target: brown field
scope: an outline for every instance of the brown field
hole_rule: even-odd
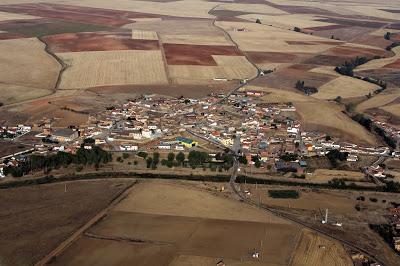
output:
[[[326,54],[330,55],[341,56],[345,56],[354,58],[358,56],[363,56],[371,58],[372,57],[376,56],[380,56],[384,57],[390,55],[387,51],[379,49],[366,48],[360,47],[341,46],[339,47],[335,47],[330,49]]]
[[[62,80],[60,86],[61,89],[81,88],[88,88],[102,86],[136,84],[150,85],[151,84],[168,84],[168,80],[165,71],[163,59],[160,51],[132,50],[127,51],[113,51],[91,52],[67,53],[61,53],[57,55],[69,66],[64,72],[62,76]]]
[[[166,43],[168,44],[163,44],[165,54],[168,65],[195,65],[212,66],[216,66],[217,64],[211,55],[216,55],[239,56],[243,54],[237,50],[235,46],[221,46],[199,45],[173,44],[170,44]]]
[[[257,63],[255,64],[262,63],[291,63],[298,59],[302,55],[298,55],[290,53],[270,52],[246,52],[246,54],[252,62]]]
[[[129,32],[121,32],[117,33],[107,32],[99,32],[95,33],[70,33],[47,36],[42,39],[48,44],[50,49],[55,53],[75,52],[92,51],[104,51],[127,50],[159,50],[159,45],[157,40],[132,39],[132,34]]]
[[[127,12],[107,9],[84,7],[79,7],[70,5],[66,5],[46,3],[38,3],[34,4],[26,3],[27,4],[9,5],[1,5],[0,8],[1,11],[26,14],[38,17],[60,19],[70,21],[100,25],[117,27],[132,23],[130,19],[137,18],[158,17],[150,14],[144,14],[133,12]]]
[[[120,265],[126,263],[145,265],[213,265],[221,259],[232,265],[289,265],[293,253],[295,249],[301,234],[300,228],[279,218],[246,205],[229,199],[218,197],[201,190],[191,187],[191,182],[181,182],[154,180],[145,181],[135,186],[128,196],[109,212],[107,216],[93,226],[80,238],[55,259],[51,260],[53,265]],[[337,249],[329,249],[329,256],[349,257],[339,244],[326,240],[325,245],[337,245]],[[260,251],[260,259],[256,261],[250,258],[254,248]],[[304,259],[296,251],[296,260]]]
[[[0,197],[0,225],[0,252],[1,264],[6,266],[25,265],[32,265],[53,249],[57,245],[90,219],[98,212],[107,206],[112,199],[119,193],[126,188],[130,181],[122,180],[108,180],[106,181],[81,181],[28,187],[12,189],[7,189],[1,190]],[[65,185],[68,190],[65,192]]]
[[[347,180],[356,181],[361,181],[365,179],[365,178],[364,174],[360,172],[344,171],[336,170],[322,169],[318,169],[311,175],[307,175],[306,178],[311,181],[317,183],[321,182],[322,183],[326,183],[334,178],[343,178]]]
[[[341,244],[334,242],[323,237],[314,232],[312,232],[307,229],[303,229],[293,258],[290,265],[294,266],[297,265],[330,265],[345,266],[349,266],[354,265],[352,261],[347,254],[347,253]],[[336,256],[332,256],[332,254],[336,254]]]

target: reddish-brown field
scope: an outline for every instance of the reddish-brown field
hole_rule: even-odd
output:
[[[374,46],[379,47],[383,49],[387,47],[387,46],[391,44],[391,40],[387,40],[380,36],[364,35],[361,36],[358,36],[357,38],[353,40],[354,43],[363,44],[367,44],[371,46]],[[390,38],[393,40],[393,37]]]
[[[93,51],[104,51],[127,50],[159,50],[159,43],[155,40],[135,40],[131,39],[131,32],[121,33],[112,33],[102,32],[100,33],[70,33],[48,36],[44,37],[43,39],[48,45],[52,51],[57,53],[68,52]]]
[[[328,54],[338,56],[356,57],[359,56],[369,57],[380,56],[384,57],[389,55],[389,52],[382,50],[366,48],[356,47],[346,47],[340,46],[342,47],[337,47],[331,48],[328,52]]]
[[[267,63],[271,62],[278,63],[290,63],[297,59],[301,57],[303,55],[290,53],[272,52],[246,52],[246,54],[252,62],[257,63]]]
[[[305,30],[318,31],[332,30],[336,29],[340,29],[350,27],[346,25],[329,25],[327,26],[323,26],[315,27],[305,28]]]
[[[212,66],[216,66],[217,64],[211,55],[221,55],[236,56],[240,56],[243,54],[233,46],[211,45],[198,45],[176,44],[163,44],[167,62],[170,65],[195,65]]]
[[[347,56],[343,56],[325,55],[317,55],[317,56],[310,58],[304,61],[305,64],[314,64],[328,66],[336,66],[344,63],[344,62],[352,59],[352,57]]]
[[[400,59],[399,59],[394,62],[390,64],[384,66],[384,68],[393,68],[400,69]]]
[[[23,38],[24,38],[23,36],[19,34],[9,33],[0,33],[0,40],[18,39]]]

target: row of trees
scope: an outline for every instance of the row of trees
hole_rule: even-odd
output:
[[[397,144],[395,139],[387,135],[384,130],[380,127],[376,126],[371,119],[359,113],[352,115],[352,119],[360,124],[368,130],[373,133],[377,134],[386,142],[388,146],[392,148],[396,148]]]
[[[358,57],[357,55],[357,57],[349,62],[347,61],[345,61],[345,63],[335,68],[335,71],[342,75],[344,75],[352,77],[354,76],[354,72],[353,72],[356,67],[366,63],[371,60],[365,57]]]
[[[314,87],[308,86],[306,86],[304,81],[302,81],[298,80],[295,85],[295,87],[296,89],[301,91],[307,95],[310,95],[318,92],[318,89]]]
[[[22,176],[38,170],[43,170],[47,173],[53,169],[57,169],[63,166],[67,166],[73,164],[84,166],[85,165],[93,165],[97,168],[102,164],[106,164],[112,160],[112,156],[109,152],[102,150],[99,146],[95,146],[90,149],[85,149],[82,147],[77,150],[76,154],[66,153],[61,151],[56,154],[44,156],[45,155],[32,155],[28,157],[26,161],[20,163],[17,167],[9,166],[4,169],[4,173],[7,175],[10,174],[15,177],[20,177]]]

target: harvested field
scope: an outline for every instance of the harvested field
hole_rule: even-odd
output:
[[[354,58],[358,56],[361,57],[363,56],[368,58],[372,58],[375,56],[380,56],[384,57],[389,55],[389,54],[386,50],[369,48],[357,47],[345,46],[341,46],[339,47],[335,47],[328,50],[326,54],[330,55],[341,56],[352,57]]]
[[[397,94],[386,94],[382,93],[377,95],[357,105],[357,110],[361,111],[361,112],[369,109],[376,108],[382,106],[384,106],[392,102],[400,96]]]
[[[400,59],[398,59],[392,63],[388,64],[382,67],[387,68],[391,68],[400,69]]]
[[[170,19],[172,20],[152,21],[148,21],[138,22],[124,26],[123,28],[135,30],[153,31],[157,32],[160,36],[167,35],[189,35],[202,36],[208,39],[212,37],[223,36],[223,32],[213,26],[212,20],[186,19]]]
[[[319,73],[308,71],[316,67],[312,65],[299,65],[291,66],[287,68],[281,69],[270,74],[266,77],[259,80],[255,85],[260,85],[264,84],[272,88],[280,88],[285,89],[294,90],[296,82],[300,80],[304,81],[307,86],[320,87],[327,83],[336,78],[336,76],[327,74]]]
[[[370,93],[372,94],[375,90],[379,88],[377,85],[357,79],[349,77],[341,76],[325,84],[318,88],[318,92],[312,95],[312,97],[329,100],[330,99],[334,99],[338,96],[341,96],[343,98],[352,98],[365,96]]]
[[[8,12],[21,13],[39,17],[57,19],[76,22],[99,25],[119,27],[133,22],[128,18],[141,17],[155,17],[150,15],[143,15],[134,12],[130,13],[113,10],[94,8],[55,4],[45,3],[39,3],[35,4],[25,3],[27,4],[9,5],[1,5],[0,10]]]
[[[198,263],[207,263],[202,265],[207,265],[222,258],[227,263],[237,264],[244,260],[250,265],[288,265],[300,233],[299,227],[258,209],[230,199],[215,196],[208,192],[193,188],[189,182],[181,182],[157,180],[146,180],[135,186],[129,195],[108,213],[106,217],[90,228],[84,236],[74,243],[51,264],[60,265],[93,265],[118,265],[127,261],[144,265],[199,265]],[[258,247],[261,255],[259,260],[255,261],[251,257],[254,247]]]
[[[27,19],[34,19],[38,17],[32,16],[27,15],[19,14],[4,12],[0,12],[0,21],[18,20]]]
[[[351,61],[349,60],[354,59],[350,56],[345,56],[327,55],[323,54],[321,55],[317,55],[305,60],[304,63],[307,64],[312,64],[328,66],[337,66],[342,64],[346,61]]]
[[[384,109],[383,110],[390,113],[395,116],[400,116],[400,104],[395,104],[391,105],[384,106],[380,109]]]
[[[55,53],[77,52],[92,51],[105,51],[128,50],[159,50],[159,45],[157,40],[137,39],[132,39],[131,33],[126,33],[99,32],[97,33],[71,33],[48,36],[42,39],[48,44],[50,49]]]
[[[162,35],[161,39],[163,43],[168,43],[194,45],[202,45],[219,46],[223,46],[232,45],[232,43],[226,39],[226,37],[222,35],[218,36],[213,36],[191,35]]]
[[[242,55],[240,51],[237,50],[235,46],[220,46],[198,45],[174,44],[163,44],[165,54],[168,65],[189,65],[212,66],[216,66],[217,64],[211,55],[241,56]]]
[[[167,262],[172,260],[176,250],[170,245],[161,245],[141,243],[132,243],[121,241],[99,239],[87,237],[82,237],[64,253],[49,265],[96,265],[100,266],[123,265],[164,265],[160,262]]]
[[[311,175],[307,175],[307,180],[318,183],[326,183],[331,180],[335,178],[343,178],[350,181],[361,181],[365,179],[365,175],[363,173],[359,172],[346,171],[334,170],[322,169],[318,169]]]
[[[249,63],[245,65],[241,66],[204,66],[174,65],[170,65],[168,68],[170,77],[175,83],[180,84],[204,84],[213,83],[213,78],[236,79],[247,79],[255,76],[256,72],[255,68]]]
[[[314,232],[312,232],[307,229],[303,229],[295,253],[290,265],[294,266],[301,265],[332,265],[349,266],[353,265],[353,263],[346,251],[340,243],[334,242],[323,237]],[[320,247],[324,246],[324,248]]]
[[[132,30],[132,39],[145,40],[158,40],[158,36],[156,32],[152,31],[133,30]]]
[[[262,25],[255,23],[243,22],[234,22],[218,21],[217,25],[225,29],[238,44],[241,51],[252,52],[266,52],[289,53],[299,54],[309,51],[310,45],[291,45],[286,42],[289,41],[299,41],[304,42],[323,41],[324,44],[313,45],[312,53],[317,53],[322,52],[332,47],[332,45],[327,45],[326,40],[315,36],[303,34],[268,26]],[[237,29],[245,29],[245,31],[237,31]]]
[[[330,24],[332,23],[318,21],[318,17],[311,15],[298,14],[280,15],[279,16],[273,15],[267,15],[261,14],[260,15],[258,11],[257,14],[248,14],[237,16],[240,18],[245,19],[251,21],[256,21],[257,18],[261,20],[262,24],[269,25],[286,29],[292,29],[295,27],[304,28],[323,27],[327,27],[338,26]]]
[[[17,95],[20,91],[21,87],[33,88],[38,88],[38,95],[42,95],[44,90],[53,90],[55,86],[61,67],[55,59],[45,52],[45,45],[36,39],[21,39],[17,40],[8,40],[0,41],[0,50],[5,52],[0,53],[0,79],[1,87],[4,88],[9,84],[11,88],[16,86],[20,88],[15,91],[16,95],[14,96],[12,91],[8,91],[4,96],[10,98],[22,96]],[[32,93],[35,98],[35,92],[32,92]]]
[[[286,221],[265,212],[260,212],[257,208],[233,201],[214,196],[201,191],[196,190],[186,186],[179,186],[171,184],[167,181],[159,181],[155,182],[147,182],[135,187],[131,194],[114,209],[116,211],[159,215],[182,216],[195,217],[207,219],[215,219],[239,221],[258,222],[262,223],[268,221],[279,224],[287,224]]]
[[[254,13],[264,14],[279,15],[284,15],[289,13],[286,12],[278,9],[268,5],[262,4],[257,4],[237,3],[228,3],[221,5],[215,10],[237,11],[241,12]]]
[[[372,145],[378,145],[377,139],[370,133],[360,125],[342,113],[341,109],[333,103],[328,103],[320,101],[315,102],[300,102],[294,103],[300,116],[302,121],[302,126],[304,123],[304,130],[317,131],[321,131],[329,133],[330,135],[338,137],[343,140],[361,144]]]
[[[17,36],[28,37],[40,37],[49,35],[58,34],[80,32],[90,32],[99,31],[110,30],[110,27],[106,26],[94,25],[82,23],[71,21],[70,22],[66,21],[51,19],[33,19],[31,20],[24,20],[8,21],[0,22],[0,29],[8,32],[11,34],[16,34]]]
[[[4,104],[9,104],[16,103],[37,98],[52,94],[54,90],[48,89],[44,89],[29,87],[10,84],[8,84],[0,83],[0,92],[1,90],[0,98],[0,102]]]
[[[150,51],[133,50],[129,51],[88,52],[70,53],[61,53],[57,55],[69,66],[63,74],[60,89],[83,88],[87,88],[101,86],[117,85],[136,84],[167,84],[168,82],[164,66],[162,55],[160,51]]]
[[[303,56],[305,56],[306,55],[302,54],[282,53],[278,52],[246,52],[246,54],[252,62],[257,63],[292,63],[294,62]]]
[[[213,18],[208,13],[216,4],[203,1],[192,0],[184,1],[156,2],[150,1],[137,1],[115,0],[111,2],[107,0],[85,0],[84,2],[80,0],[65,0],[63,3],[76,6],[77,9],[96,6],[95,7],[101,10],[112,11],[114,12],[115,17],[128,17],[132,19],[136,18],[125,14],[127,13],[131,15],[132,11],[143,13],[147,16],[152,17],[156,16],[158,17],[162,16],[168,18],[172,16],[177,17],[200,18]],[[53,0],[44,0],[42,1],[53,2]],[[119,10],[112,10],[117,9]]]
[[[119,193],[126,188],[130,181],[122,180],[109,180],[105,181],[81,181],[43,185],[12,189],[5,189],[0,192],[0,225],[0,254],[2,261],[2,265],[31,265],[36,262],[101,210],[106,207],[113,198]],[[68,190],[65,192],[65,185]]]
[[[96,93],[103,94],[107,97],[118,94],[125,95],[124,99],[131,97],[133,93],[139,95],[152,93],[162,95],[176,97],[185,96],[183,97],[197,98],[201,98],[206,96],[213,92],[218,92],[225,93],[231,90],[232,86],[236,85],[236,82],[225,82],[212,85],[197,85],[193,84],[185,85],[176,85],[172,84],[166,85],[134,85],[99,87],[91,89],[89,90]]]

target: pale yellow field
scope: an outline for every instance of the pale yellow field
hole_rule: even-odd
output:
[[[348,98],[365,96],[379,88],[377,85],[357,79],[349,77],[341,76],[329,82],[318,88],[318,93],[312,95],[312,97],[320,99],[333,99],[340,95],[343,98]]]
[[[60,89],[83,88],[87,88],[99,86],[135,84],[168,84],[168,80],[165,71],[162,55],[160,51],[129,50],[129,51],[84,52],[70,53],[61,53],[57,55],[68,65],[62,76],[62,79]]]
[[[346,171],[335,170],[323,169],[318,169],[311,175],[307,175],[307,179],[313,182],[322,183],[326,183],[334,178],[343,178],[354,181],[359,181],[364,179],[364,174],[360,172]]]
[[[273,215],[262,211],[246,204],[219,197],[185,186],[181,186],[161,181],[155,182],[147,182],[140,185],[125,199],[114,208],[115,211],[175,216],[194,217],[213,219],[233,220],[238,221],[267,222],[281,224],[287,224],[290,223]]]
[[[162,42],[165,43],[187,44],[200,45],[232,45],[232,43],[225,38],[226,37],[221,34],[220,36],[215,36],[193,35],[185,35],[179,34],[181,35],[161,35]]]
[[[295,14],[275,16],[270,15],[258,14],[248,14],[239,16],[238,17],[254,22],[255,22],[257,18],[260,19],[261,23],[267,25],[272,25],[278,27],[289,29],[293,29],[295,27],[305,28],[314,27],[334,25],[334,24],[326,22],[321,21],[317,21],[318,17],[313,15],[301,14]]]
[[[215,3],[198,0],[173,1],[169,2],[162,2],[126,0],[116,0],[112,1],[106,0],[87,0],[83,1],[79,0],[66,0],[61,2],[64,4],[102,8],[108,9],[123,10],[146,13],[155,14],[183,17],[206,18],[212,18],[212,16],[208,14],[208,11],[216,5]],[[40,2],[49,2],[54,3],[54,0],[44,0]]]
[[[400,95],[396,93],[384,94],[381,93],[381,94],[376,95],[373,97],[363,102],[357,106],[357,110],[362,112],[368,109],[380,107],[388,104],[392,102],[397,99]]]
[[[310,70],[309,72],[312,72],[317,73],[330,75],[340,77],[341,75],[337,73],[334,69],[334,67],[330,66],[320,66]]]
[[[156,32],[152,31],[133,30],[132,30],[132,39],[145,40],[158,40],[158,36]]]
[[[250,4],[230,3],[225,3],[220,5],[215,9],[218,10],[227,10],[234,11],[247,12],[258,13],[276,15],[281,15],[288,14],[288,13],[284,11],[267,5],[259,4]]]
[[[208,20],[190,19],[190,21],[186,21],[171,19],[172,20],[144,21],[129,24],[122,27],[124,28],[136,30],[153,31],[157,32],[160,36],[167,35],[198,35],[207,38],[210,36],[223,36],[223,32],[212,25],[212,21]]]
[[[383,108],[383,110],[388,112],[396,116],[400,116],[400,104],[392,104],[394,105],[389,105],[381,107],[382,110]]]
[[[6,84],[0,83],[0,102],[4,104],[11,104],[20,102],[41,97],[48,95],[50,95],[53,91],[49,89],[42,89],[30,87],[28,87],[10,84]]]
[[[193,82],[198,84],[213,82],[213,78],[239,79],[244,79],[254,77],[257,73],[256,68],[248,62],[244,56],[213,56],[218,65],[219,66],[203,66],[181,65],[168,65],[170,79],[171,77],[176,83],[185,84]]]
[[[315,265],[325,265],[348,266],[352,266],[353,264],[349,256],[341,244],[328,239],[314,232],[312,232],[307,229],[303,229],[293,258],[290,265],[292,266]]]
[[[391,50],[395,53],[395,56],[387,58],[379,59],[370,61],[356,68],[356,71],[360,70],[378,69],[383,67],[388,64],[390,64],[400,59],[400,47],[396,47]]]
[[[44,51],[44,44],[36,39],[19,39],[17,40],[10,40],[0,41],[0,51],[8,51],[0,53],[0,83],[11,84],[30,87],[35,87],[43,89],[53,89],[55,85],[59,71],[61,67],[56,60]]]
[[[268,26],[254,23],[244,22],[232,22],[218,21],[216,24],[228,31],[232,38],[239,44],[239,48],[244,51],[280,52],[289,53],[303,53],[308,52],[316,53],[325,51],[332,47],[332,45],[321,44],[309,45],[290,45],[285,41],[318,41],[327,40],[313,36]],[[237,32],[237,29],[239,29],[243,27],[246,31]]]
[[[12,13],[4,12],[0,12],[0,21],[15,20],[30,19],[34,19],[38,18],[38,17],[27,15]]]

